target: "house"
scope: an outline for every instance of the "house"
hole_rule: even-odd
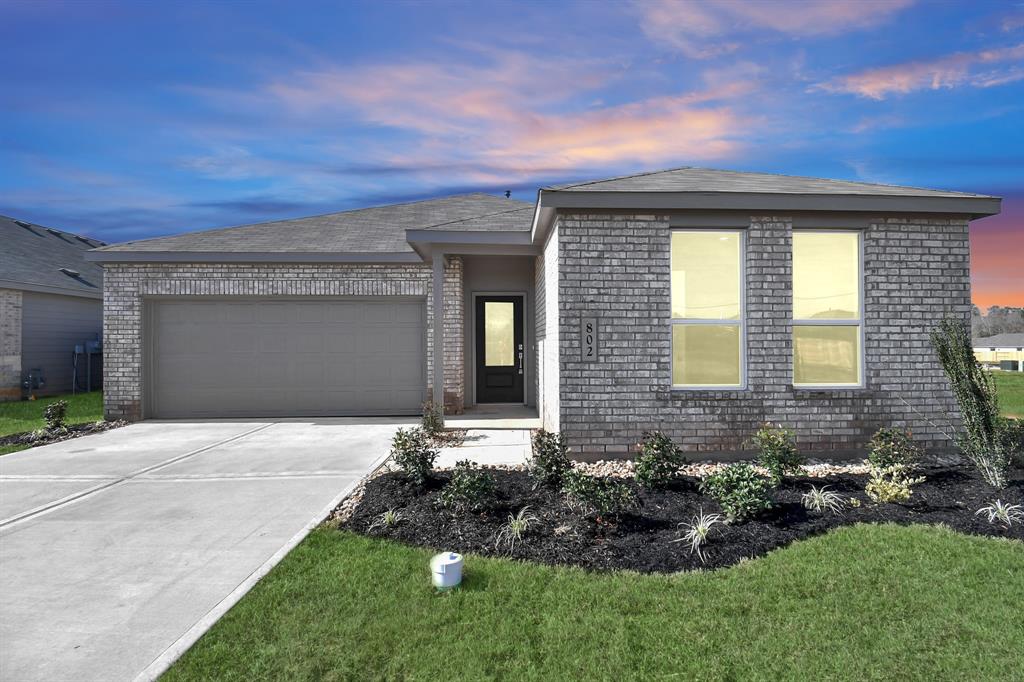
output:
[[[879,426],[906,425],[924,445],[948,446],[936,423],[956,410],[947,382],[930,349],[928,332],[943,315],[971,316],[968,223],[999,211],[1000,199],[974,194],[754,173],[682,168],[541,189],[534,204],[479,193],[118,244],[89,253],[105,270],[106,414],[112,418],[415,414],[427,397],[451,414],[486,403],[523,404],[537,408],[544,427],[564,433],[578,454],[627,454],[646,430],[662,430],[688,450],[733,451],[764,420],[787,424],[805,447],[842,450],[860,447]]]
[[[99,341],[102,330],[103,270],[97,263],[86,261],[84,255],[89,250],[104,244],[100,241],[0,215],[0,400],[16,400],[29,394],[42,395],[69,392],[76,388],[83,390],[90,378],[94,388],[101,385],[101,368],[96,355],[79,354],[76,375],[75,348]]]
[[[973,339],[972,343],[975,356],[980,363],[997,367],[1001,367],[1002,363],[1011,363],[1003,368],[1019,371],[1024,371],[1024,333],[1005,333],[987,337]]]

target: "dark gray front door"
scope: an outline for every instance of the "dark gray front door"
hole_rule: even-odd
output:
[[[524,364],[523,296],[510,295],[481,295],[476,298],[475,320],[476,354],[476,403],[522,403],[524,398]]]
[[[423,300],[380,299],[278,299],[207,300],[199,299],[153,301],[151,308],[148,346],[149,385],[146,416],[167,418],[368,415],[417,415],[425,394],[425,308]]]

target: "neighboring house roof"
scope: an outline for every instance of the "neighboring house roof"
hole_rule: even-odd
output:
[[[5,216],[0,217],[0,288],[7,288],[95,298],[102,298],[103,286],[103,269],[97,264],[85,260],[84,254],[95,247],[104,246],[103,242],[64,231],[45,227]]]
[[[1005,333],[987,337],[977,338],[973,339],[973,348],[993,348],[1024,347],[1024,333]]]
[[[533,216],[533,204],[482,193],[474,193],[436,199],[359,209],[316,216],[225,228],[122,243],[99,249],[99,253],[139,252],[143,253],[172,252],[209,253],[213,252],[299,254],[319,253],[374,254],[407,254],[406,260],[419,260],[407,240],[406,230],[433,230],[474,231],[485,230],[530,232]]]
[[[818,178],[688,167],[681,167],[606,179],[575,183],[545,188],[548,191],[598,192],[692,192],[841,195],[927,197],[961,197],[994,198],[986,195],[892,185],[844,181]]]

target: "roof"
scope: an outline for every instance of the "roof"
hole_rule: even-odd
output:
[[[867,183],[785,175],[687,167],[681,167],[606,179],[576,183],[544,188],[548,191],[598,192],[705,192],[728,193],[806,194],[875,196],[995,198],[986,195],[892,185]]]
[[[86,261],[83,255],[89,250],[103,245],[103,242],[61,230],[49,228],[6,216],[0,216],[0,243],[4,244],[0,252],[0,287],[94,298],[101,298],[103,290],[103,270],[98,264]]]
[[[1004,348],[1011,347],[1024,347],[1024,333],[1004,333],[988,337],[976,338],[972,341],[975,348],[993,348],[1000,347]]]
[[[312,253],[385,254],[406,254],[419,260],[406,238],[406,230],[477,231],[481,230],[530,232],[533,215],[533,204],[482,193],[472,193],[441,198],[352,210],[315,216],[203,231],[122,243],[98,249],[99,253],[140,252],[170,252],[209,253],[213,252],[306,254]]]

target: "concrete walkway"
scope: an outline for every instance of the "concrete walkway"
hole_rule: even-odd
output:
[[[366,473],[387,455],[394,429],[414,421],[394,419],[338,419],[201,422],[149,422],[0,457],[0,677],[7,681],[152,679],[269,570]]]
[[[481,465],[524,465],[531,452],[530,436],[531,432],[527,429],[471,429],[467,431],[465,441],[461,446],[441,449],[435,462],[437,468],[453,468],[457,461],[468,459]]]

